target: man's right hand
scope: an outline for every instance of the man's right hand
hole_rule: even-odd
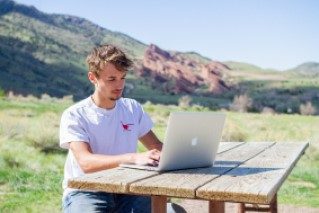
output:
[[[142,165],[151,165],[155,166],[158,165],[160,157],[160,151],[153,149],[149,151],[142,153],[128,153],[120,155],[113,155],[93,154],[90,147],[88,143],[78,141],[80,142],[70,142],[70,148],[75,156],[76,160],[84,173],[89,173],[103,170],[113,168],[118,166],[122,163],[132,163]]]
[[[140,153],[136,153],[134,157],[134,164],[141,165],[148,165],[157,166],[159,164],[160,156],[160,151],[156,149],[153,149],[146,152]]]

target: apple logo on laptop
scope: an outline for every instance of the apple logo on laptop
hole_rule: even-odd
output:
[[[196,146],[198,143],[198,139],[199,138],[195,137],[191,140],[191,145],[194,146]]]

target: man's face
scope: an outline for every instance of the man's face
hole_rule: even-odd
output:
[[[99,72],[99,76],[97,78],[93,73],[89,73],[89,78],[91,82],[95,84],[95,90],[102,99],[114,101],[119,99],[122,95],[122,93],[124,89],[125,83],[126,71],[118,71],[114,65],[110,63],[106,63],[102,70]]]

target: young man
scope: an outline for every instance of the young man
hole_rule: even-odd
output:
[[[94,48],[87,58],[87,62],[89,67],[88,74],[88,78],[95,87],[94,94],[65,110],[61,118],[60,131],[60,146],[69,150],[65,165],[63,186],[64,190],[63,201],[63,210],[66,212],[139,212],[150,212],[151,206],[151,201],[149,197],[138,196],[120,195],[102,192],[94,192],[73,190],[67,187],[67,183],[68,179],[80,176],[84,174],[112,168],[116,167],[122,163],[150,164],[154,165],[158,164],[162,144],[151,130],[153,123],[142,107],[137,101],[130,99],[121,97],[124,89],[126,73],[133,63],[121,50],[114,46],[105,44]],[[149,151],[142,153],[136,153],[138,139],[142,142]]]

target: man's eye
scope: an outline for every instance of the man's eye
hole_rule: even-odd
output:
[[[108,79],[108,81],[115,81],[115,79]]]
[[[121,79],[126,79],[126,77],[122,77]]]

